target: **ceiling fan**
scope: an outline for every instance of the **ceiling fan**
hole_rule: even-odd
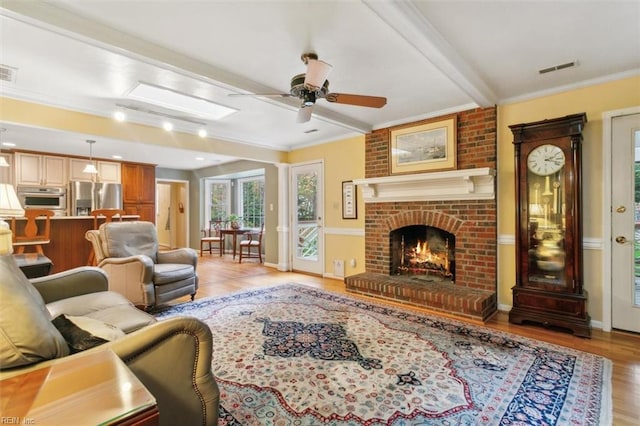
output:
[[[307,67],[306,73],[295,75],[291,80],[291,84],[290,93],[268,94],[231,94],[230,96],[284,97],[296,97],[303,100],[298,112],[297,123],[303,123],[309,121],[311,117],[316,100],[324,98],[329,102],[336,103],[375,108],[381,108],[386,104],[387,99],[382,97],[342,93],[333,93],[329,92],[329,82],[327,78],[333,67],[324,61],[318,60],[318,56],[314,53],[303,53],[301,59]]]

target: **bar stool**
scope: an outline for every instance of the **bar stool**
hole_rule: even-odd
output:
[[[27,220],[21,235],[18,232],[15,217],[12,218],[13,240],[13,244],[16,254],[23,254],[26,248],[33,247],[37,254],[44,256],[44,254],[42,246],[50,243],[50,218],[55,214],[52,210],[42,209],[26,209],[24,213]],[[44,224],[40,227],[37,221],[38,218],[44,218]]]
[[[90,212],[90,215],[93,216],[93,229],[97,230],[99,226],[98,222],[100,217],[105,219],[105,223],[114,220],[114,216],[117,216],[118,220],[122,222],[123,215],[127,213],[121,209],[115,209],[112,208],[108,209],[97,209]],[[92,244],[91,246],[90,253],[88,258],[87,265],[90,266],[95,266],[96,262],[94,249]]]

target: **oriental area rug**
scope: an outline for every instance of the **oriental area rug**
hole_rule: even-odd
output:
[[[336,294],[297,284],[287,284],[173,306],[156,314],[160,320],[175,316],[193,316],[207,323],[214,335],[212,368],[221,392],[220,425],[582,425],[611,425],[611,361],[599,356],[445,318]]]

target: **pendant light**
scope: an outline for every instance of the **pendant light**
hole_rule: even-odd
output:
[[[98,173],[98,171],[93,163],[92,156],[92,146],[95,142],[95,140],[86,140],[90,147],[90,163],[86,165],[84,169],[83,168],[83,173],[96,174]]]

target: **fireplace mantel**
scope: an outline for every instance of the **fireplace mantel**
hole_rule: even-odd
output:
[[[472,169],[393,176],[363,179],[357,179],[352,182],[361,187],[365,203],[380,202],[427,201],[454,200],[486,200],[495,198],[495,169],[489,168]]]

